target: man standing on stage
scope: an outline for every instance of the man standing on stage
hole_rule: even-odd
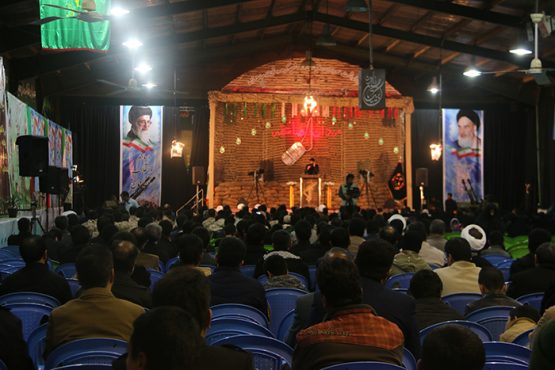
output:
[[[358,202],[358,198],[360,197],[360,190],[354,183],[354,175],[349,173],[346,177],[346,183],[341,186],[339,190],[339,195],[342,200],[342,207],[352,207],[356,206]]]
[[[318,175],[319,173],[319,166],[316,162],[314,158],[310,158],[309,163],[310,161],[310,163],[306,165],[304,173],[307,175]]]

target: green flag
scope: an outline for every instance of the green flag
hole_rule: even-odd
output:
[[[39,0],[40,8],[40,17],[44,20],[47,18],[53,20],[41,25],[41,40],[43,49],[60,50],[77,50],[108,51],[110,44],[110,21],[104,20],[90,22],[84,21],[93,19],[96,20],[108,14],[111,6],[111,0]],[[62,19],[49,18],[51,17],[58,17]]]

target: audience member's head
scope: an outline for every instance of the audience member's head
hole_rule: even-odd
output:
[[[138,222],[138,227],[141,227],[146,228],[147,225],[154,222],[155,221],[153,217],[147,216],[143,217],[141,217]]]
[[[287,231],[283,230],[277,230],[279,231],[275,231],[272,235],[272,244],[275,251],[288,251],[291,246],[291,237],[289,233]]]
[[[154,288],[152,298],[154,307],[163,306],[176,306],[183,309],[192,315],[199,324],[202,331],[206,330],[210,325],[211,316],[209,308],[210,307],[211,293],[209,282],[203,273],[192,267],[179,266],[172,269],[160,279]]]
[[[203,250],[207,250],[209,248],[210,240],[210,232],[206,229],[203,227],[199,226],[192,228],[191,234],[198,236],[203,242]]]
[[[162,229],[162,236],[168,240],[173,229],[173,225],[171,221],[167,220],[163,220],[159,222],[159,224]]]
[[[352,262],[341,258],[335,258],[331,259],[322,259],[317,270],[317,280],[322,296],[324,304],[327,309],[332,309],[361,303],[362,299],[362,293],[360,285],[360,280],[356,265]]]
[[[439,277],[434,271],[428,270],[420,270],[414,274],[410,282],[409,292],[415,299],[432,298],[440,298],[443,287],[442,281]]]
[[[288,273],[287,264],[285,260],[281,255],[273,254],[265,259],[264,264],[264,270],[269,277],[285,275],[289,274]]]
[[[157,242],[161,239],[162,233],[162,227],[157,223],[153,222],[146,225],[145,230],[147,235],[150,242]]]
[[[439,219],[434,219],[430,224],[429,229],[429,233],[433,235],[440,235],[442,236],[445,232],[445,223],[443,220]]]
[[[489,246],[499,246],[504,248],[504,237],[502,232],[498,230],[494,230],[489,233],[488,242],[489,242]]]
[[[423,342],[421,357],[418,363],[418,370],[482,370],[485,363],[485,351],[482,342],[479,337],[468,328],[458,325],[445,325],[431,331],[425,338]]]
[[[137,247],[131,242],[121,240],[123,241],[114,241],[112,245],[113,263],[115,272],[119,272],[127,274],[131,274],[135,266],[135,262],[139,252]]]
[[[555,353],[553,350],[553,343],[555,343],[555,320],[551,320],[544,324],[535,337],[532,348],[532,352],[528,369],[531,370],[550,370],[555,368]]]
[[[219,267],[238,268],[242,264],[246,254],[246,247],[242,240],[234,237],[227,237],[222,239],[219,245],[218,251],[216,256],[216,260]]]
[[[348,248],[350,244],[350,239],[348,231],[345,228],[341,227],[337,227],[332,230],[330,235],[331,243],[332,247]]]
[[[144,248],[148,242],[148,237],[145,229],[141,227],[137,227],[130,231],[135,238],[136,240],[136,246],[138,247],[140,251],[144,250]]]
[[[25,238],[22,242],[19,249],[22,258],[27,265],[31,263],[39,262],[44,263],[46,262],[47,254],[47,249],[45,241],[41,238],[37,236],[33,236]]]
[[[366,227],[366,223],[363,219],[359,218],[354,218],[350,220],[349,225],[349,234],[355,236],[363,237]]]
[[[113,261],[112,252],[106,247],[102,245],[90,245],[81,250],[76,260],[76,265],[77,277],[83,289],[98,288],[103,288],[110,287],[113,281]]]
[[[555,266],[555,243],[547,242],[542,244],[537,248],[535,253],[536,259],[538,265],[548,265]]]
[[[112,223],[112,224],[105,225],[100,233],[100,238],[104,243],[106,245],[110,245],[114,235],[119,231],[117,227]]]
[[[72,227],[70,232],[72,241],[74,246],[80,246],[84,245],[89,242],[91,236],[89,231],[85,226],[81,225],[76,225]]]
[[[509,311],[509,316],[510,320],[515,320],[519,318],[527,318],[537,323],[540,319],[540,315],[538,311],[533,307],[527,304],[526,304],[515,307]]]
[[[267,230],[263,224],[256,222],[248,227],[246,235],[246,242],[248,246],[262,246],[264,242]]]
[[[132,334],[129,341],[127,364],[127,370],[178,370],[192,368],[197,354],[203,343],[198,324],[191,314],[180,308],[179,307],[159,307],[150,310],[135,320]]]
[[[66,216],[57,216],[54,221],[56,227],[60,229],[61,230],[67,230],[68,226],[68,220]]]
[[[19,234],[24,235],[30,234],[32,230],[31,229],[31,222],[28,218],[24,217],[23,217],[18,220],[17,225],[19,233]]]
[[[175,244],[178,250],[179,258],[182,264],[186,265],[197,266],[200,264],[202,256],[203,248],[203,241],[197,235],[191,234],[186,234],[181,236],[176,239]]]
[[[225,224],[223,229],[225,237],[226,236],[235,236],[237,231],[235,224],[231,223],[226,223],[228,224]]]
[[[414,252],[419,253],[423,242],[425,237],[426,236],[419,231],[410,229],[401,237],[399,244],[399,248],[403,250],[409,250]]]
[[[449,265],[454,262],[463,261],[471,261],[472,255],[471,249],[470,245],[468,241],[462,238],[454,238],[447,241],[445,245],[445,252],[447,256]]]
[[[537,248],[544,243],[551,241],[551,234],[548,230],[541,228],[535,228],[530,231],[528,238],[528,247],[530,254],[534,254]]]
[[[309,222],[304,220],[301,220],[296,223],[294,227],[296,237],[299,242],[303,242],[304,243],[309,242],[311,236],[312,230],[312,228]]]
[[[381,239],[388,242],[392,245],[396,245],[398,242],[401,234],[397,231],[397,229],[390,225],[385,225],[381,230],[379,234],[380,239]]]
[[[133,233],[128,231],[121,231],[117,233],[112,237],[112,242],[123,241],[128,241],[132,243],[136,246],[137,245],[137,241]]]
[[[483,294],[490,293],[501,293],[505,291],[505,286],[504,277],[501,271],[494,267],[486,266],[482,267],[479,273],[478,281],[480,289]]]
[[[360,245],[355,261],[361,276],[377,281],[383,281],[387,278],[394,259],[395,251],[391,244],[383,240],[378,239],[376,240],[370,240],[365,242]]]

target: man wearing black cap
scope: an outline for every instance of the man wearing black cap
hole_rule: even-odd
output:
[[[308,175],[315,175],[319,174],[319,166],[316,162],[314,158],[310,158],[309,162],[310,163],[306,165],[305,170],[305,174]]]

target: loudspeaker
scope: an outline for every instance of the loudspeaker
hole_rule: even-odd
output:
[[[419,186],[423,183],[426,188],[428,185],[428,169],[426,168],[417,168],[415,174],[415,186]]]
[[[48,152],[48,138],[36,136],[27,135],[17,137],[16,141],[19,151],[19,176],[41,176],[45,174],[48,168],[48,163],[49,159]]]
[[[206,182],[206,174],[205,170],[203,166],[193,166],[192,169],[192,184],[195,185],[198,183],[203,186]]]
[[[49,166],[47,171],[45,175],[41,176],[39,183],[40,192],[44,193],[53,194],[63,194],[69,192],[69,184],[68,169]]]
[[[264,170],[264,180],[267,181],[273,181],[274,179],[274,164],[273,160],[264,160],[260,161],[260,169]]]

